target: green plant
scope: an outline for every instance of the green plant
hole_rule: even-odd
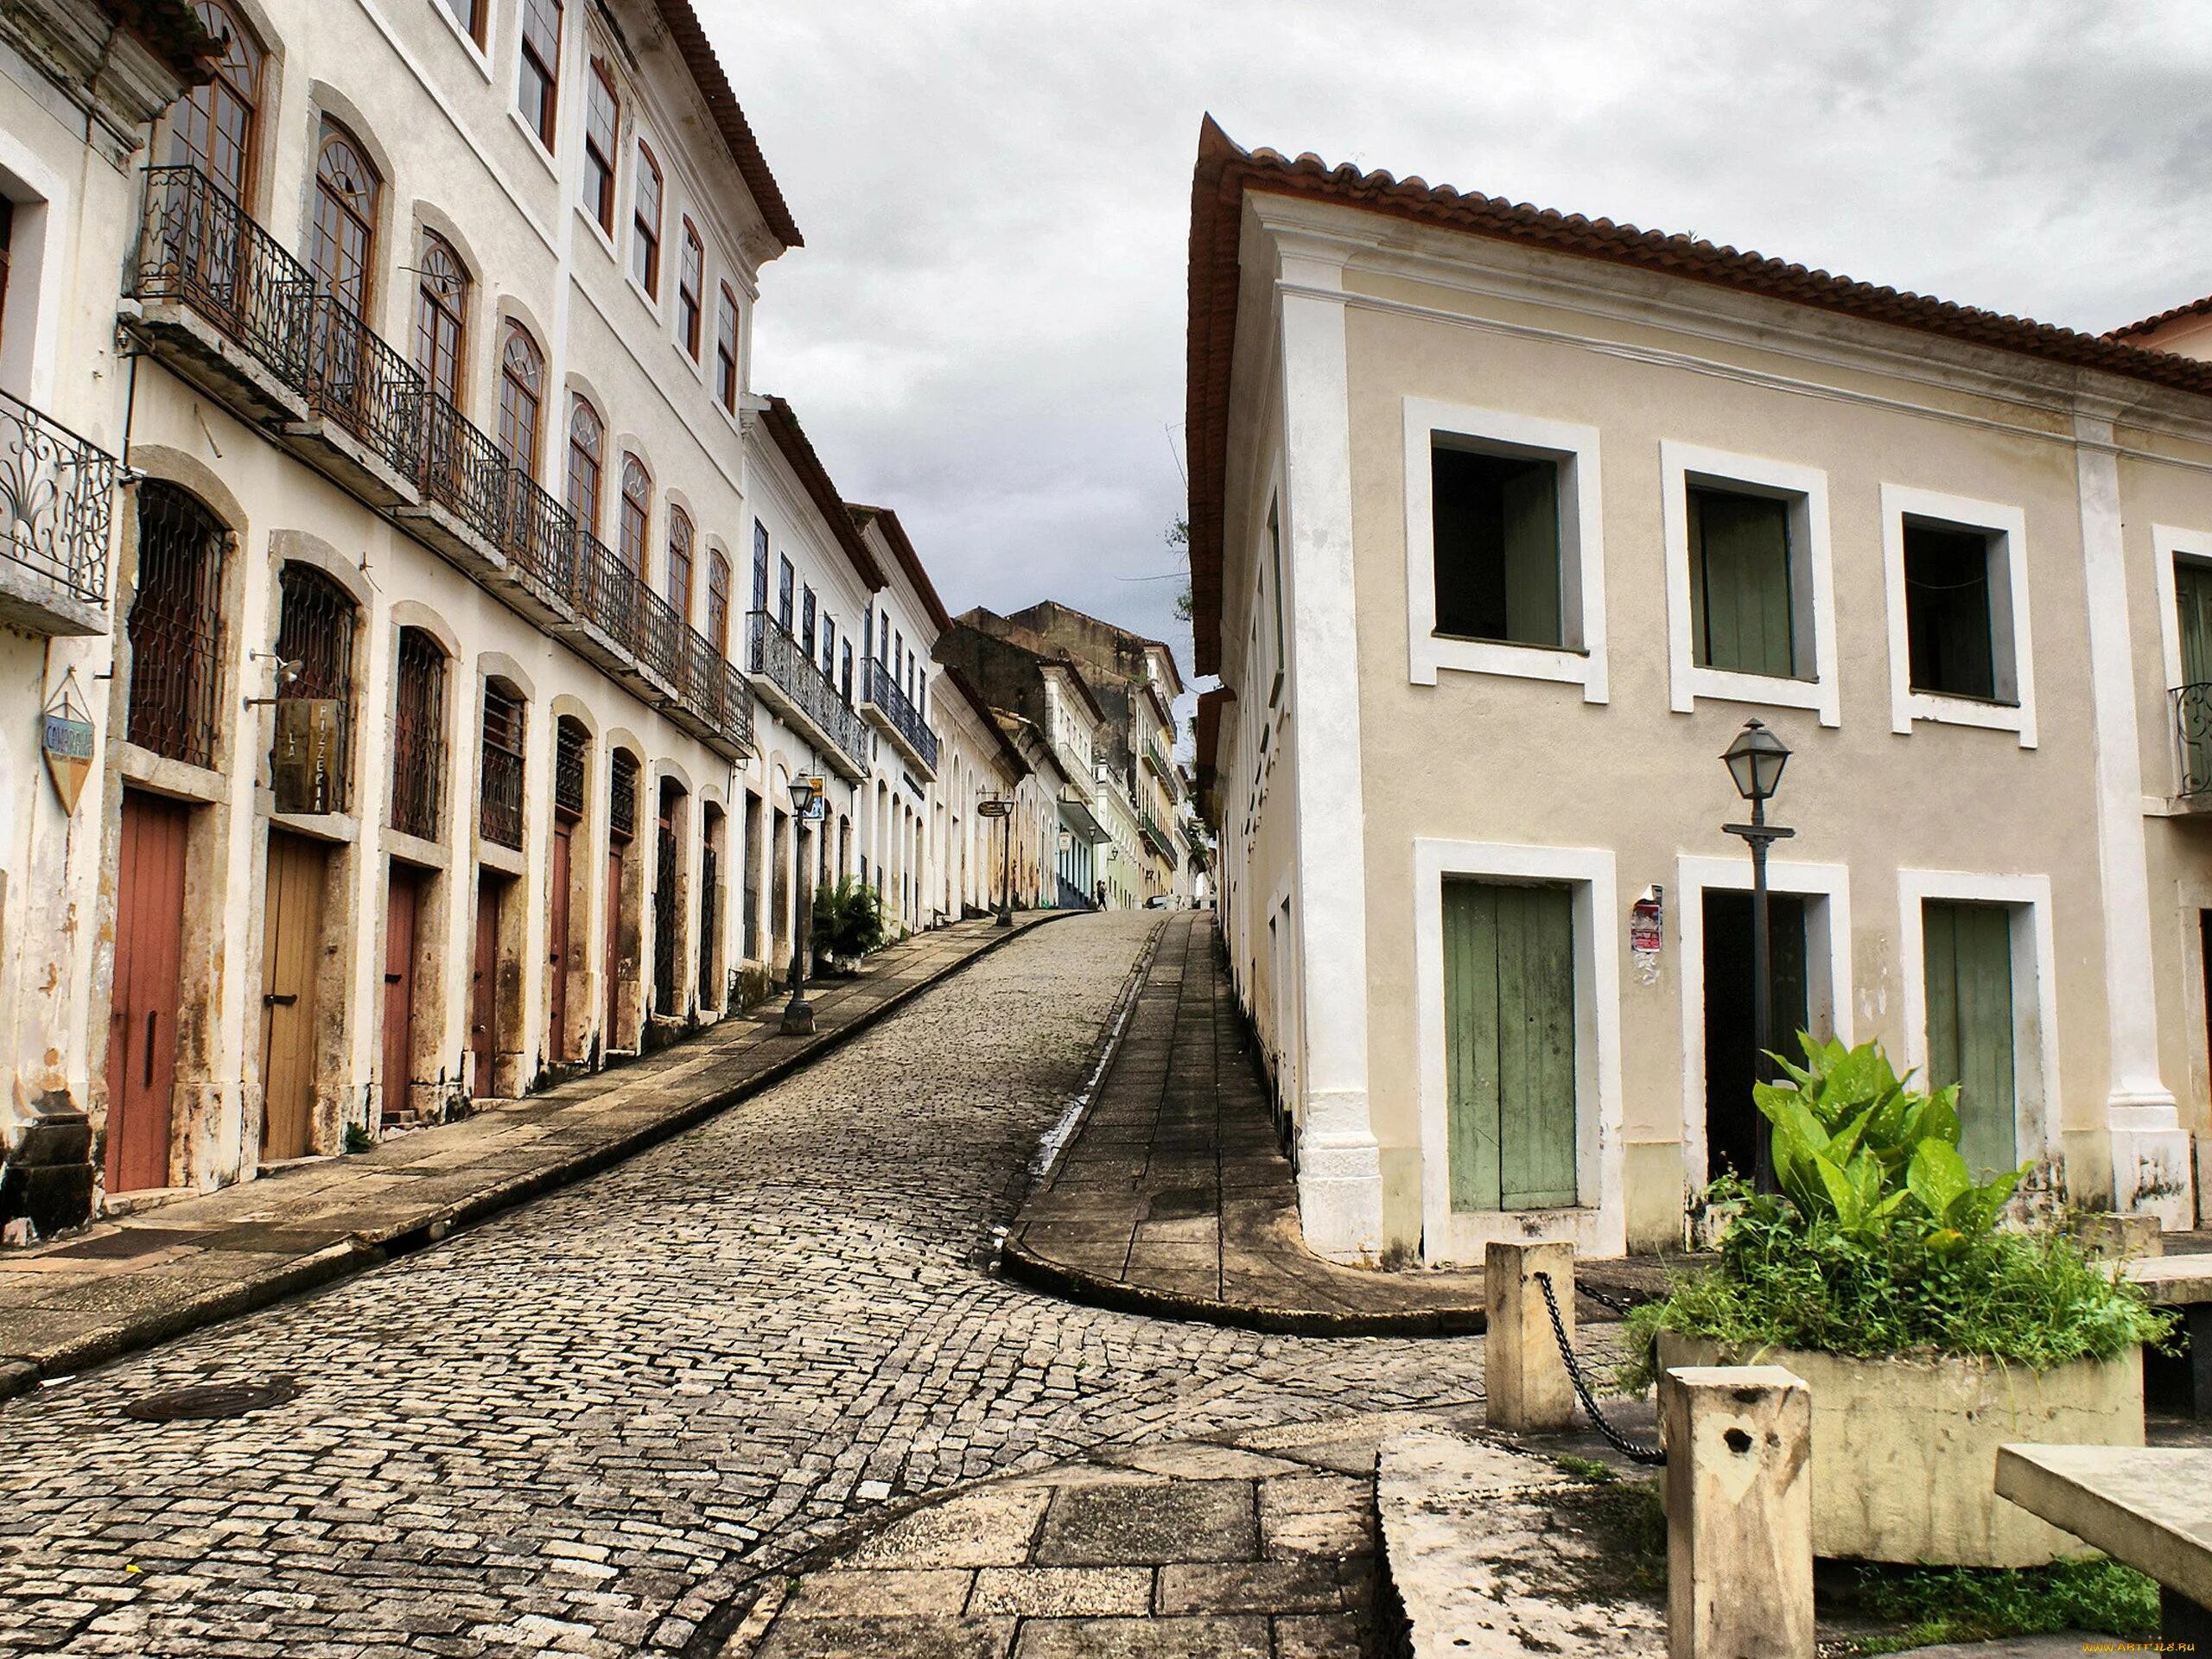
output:
[[[344,1143],[347,1154],[359,1154],[370,1150],[374,1144],[373,1137],[365,1124],[353,1122],[346,1125]]]
[[[812,919],[814,949],[817,955],[857,958],[880,948],[885,941],[885,926],[880,898],[873,886],[849,875],[832,885],[826,885],[816,890]]]
[[[1898,1635],[1859,1639],[1852,1645],[1860,1654],[1881,1654],[1937,1643],[1984,1640],[2075,1630],[2140,1640],[2156,1637],[2159,1628],[2158,1586],[2153,1580],[2116,1562],[2096,1558],[2058,1562],[2043,1567],[2006,1570],[1862,1567],[1839,1599],[1852,1611],[1905,1626]]]
[[[1734,1347],[1792,1347],[1868,1357],[1917,1351],[1980,1356],[2046,1370],[2082,1357],[2111,1359],[2134,1344],[2163,1340],[2173,1322],[2067,1236],[2053,1230],[2017,1230],[1999,1225],[2018,1171],[1977,1185],[1959,1152],[1955,1087],[1924,1094],[1897,1077],[1877,1044],[1850,1049],[1801,1037],[1807,1065],[1783,1064],[1789,1084],[1758,1086],[1756,1103],[1770,1124],[1778,1195],[1750,1197],[1720,1243],[1716,1265],[1676,1282],[1664,1299],[1637,1309],[1627,1319],[1630,1357],[1621,1380],[1635,1389],[1650,1382],[1655,1337],[1663,1329]]]

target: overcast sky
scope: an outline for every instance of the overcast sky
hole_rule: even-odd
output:
[[[1200,113],[1211,110],[1236,140],[1724,242],[1856,276],[2081,328],[2104,329],[2212,290],[2212,6],[2204,0],[1987,3],[1672,0],[1622,3],[1006,0],[696,0],[808,245],[768,267],[756,327],[755,387],[789,397],[846,496],[897,508],[952,611],[1055,597],[1172,642],[1187,671],[1189,632],[1173,618],[1179,566],[1162,534],[1180,512],[1185,263],[1190,180]]]

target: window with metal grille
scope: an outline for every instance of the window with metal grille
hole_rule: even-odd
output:
[[[636,833],[639,760],[630,750],[618,748],[612,753],[609,818],[611,834],[618,839],[629,840]]]
[[[392,760],[391,823],[397,831],[428,840],[437,840],[442,830],[442,791],[447,769],[444,701],[448,661],[435,637],[424,629],[408,627],[400,630],[397,656],[397,702]]]
[[[563,8],[560,0],[523,0],[522,35],[518,102],[522,117],[550,152],[555,148],[556,135],[558,72]]]
[[[353,599],[328,576],[310,566],[288,563],[280,572],[280,627],[275,648],[280,664],[270,776],[277,810],[300,813],[343,813],[349,804],[352,674],[357,612]]]
[[[199,766],[213,766],[222,644],[219,602],[225,559],[232,545],[232,533],[197,499],[173,485],[155,480],[140,486],[137,505],[138,550],[137,591],[126,626],[132,655],[127,728],[129,741],[144,749]]]
[[[679,274],[678,329],[688,354],[696,361],[701,353],[703,309],[703,246],[695,228],[687,216],[683,221],[683,243]]]
[[[480,829],[486,840],[518,850],[523,844],[524,701],[517,690],[507,682],[495,678],[486,682],[484,696],[480,805]]]
[[[650,296],[658,299],[663,188],[663,175],[650,147],[641,142],[639,146],[639,163],[634,185],[633,236],[632,273]]]
[[[724,816],[709,805],[705,810],[706,828],[702,838],[700,881],[698,997],[703,1006],[718,1010],[723,1006],[724,997],[718,970],[720,855]]]
[[[572,820],[582,817],[585,805],[589,734],[583,724],[573,717],[563,715],[556,721],[554,802],[556,810],[563,817]]]
[[[603,61],[594,60],[588,84],[582,200],[601,227],[611,236],[615,225],[616,175],[614,154],[618,141],[619,103],[610,73]]]
[[[725,408],[734,413],[737,408],[739,391],[739,314],[735,296],[726,283],[721,287],[717,327],[716,365],[718,393]]]
[[[655,881],[653,892],[654,930],[654,1009],[662,1017],[673,1017],[677,1011],[676,1001],[682,895],[677,870],[678,845],[677,825],[683,796],[681,788],[671,780],[663,780],[657,820]]]

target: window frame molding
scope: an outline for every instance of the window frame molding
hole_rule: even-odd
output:
[[[1923,900],[1936,899],[2004,906],[2009,912],[2012,979],[2015,1150],[2018,1157],[2039,1162],[2058,1155],[2060,1072],[2051,880],[2048,875],[1993,874],[1902,868],[1897,871],[1899,898],[1898,960],[1906,1064],[1924,1077],[1929,1058]]]
[[[1584,1255],[1620,1255],[1625,1251],[1626,1206],[1622,1054],[1621,936],[1615,853],[1611,849],[1416,837],[1411,842],[1416,1084],[1425,1261],[1479,1262],[1485,1243],[1535,1238],[1571,1240]],[[1451,1209],[1441,882],[1450,877],[1566,886],[1572,899],[1575,975],[1577,1204],[1547,1209],[1455,1212]]]
[[[1892,732],[1909,736],[1916,721],[2014,733],[2023,750],[2038,747],[2024,508],[2015,505],[1885,482],[1880,491]],[[1910,682],[1910,641],[1904,563],[1904,520],[1909,516],[2003,538],[2012,671],[2017,702],[2007,704],[1912,689]],[[1993,597],[1993,652],[1997,648],[1997,624]]]
[[[1665,550],[1670,709],[1675,713],[1694,714],[1699,699],[1815,711],[1822,727],[1835,728],[1842,723],[1827,472],[1814,466],[1730,452],[1663,437],[1660,442],[1662,533]],[[1802,613],[1793,597],[1793,645],[1796,615],[1808,619],[1815,673],[1808,678],[1783,677],[1700,666],[1694,659],[1688,492],[1693,480],[1785,500],[1790,511],[1794,594],[1800,563],[1809,589]]]
[[[2156,718],[2168,774],[2167,785],[2159,796],[2145,796],[2145,811],[2164,813],[2183,781],[2171,694],[2187,682],[2183,662],[2176,578],[2178,565],[2184,560],[2212,569],[2212,531],[2154,522],[2151,527],[2155,594],[2159,627],[2163,679]]]
[[[488,85],[493,79],[490,39],[493,23],[491,0],[482,0],[484,38],[479,41],[455,16],[448,0],[430,0],[433,8],[441,14],[458,41],[465,46],[470,58]]]
[[[1514,412],[1408,396],[1403,401],[1405,524],[1409,682],[1435,686],[1440,670],[1579,684],[1586,703],[1608,702],[1600,443],[1597,427]],[[1560,468],[1559,512],[1563,632],[1580,639],[1579,645],[1555,647],[1458,639],[1436,633],[1432,445],[1440,434],[1557,462]]]

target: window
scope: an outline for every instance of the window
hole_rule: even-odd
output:
[[[1558,518],[1559,467],[1554,460],[1474,452],[1454,447],[1439,436],[1431,455],[1436,632],[1461,638],[1557,648],[1562,645]],[[1274,562],[1278,653],[1281,651],[1279,535],[1272,512],[1268,531],[1276,549]]]
[[[692,520],[681,508],[672,508],[669,516],[667,597],[687,625],[690,621],[694,537]]]
[[[728,645],[731,573],[728,561],[720,550],[710,551],[708,577],[708,604],[707,632],[719,656],[727,657]]]
[[[834,620],[824,614],[822,624],[822,669],[825,677],[834,678],[836,668],[836,628]]]
[[[202,768],[214,766],[222,645],[221,597],[224,562],[232,543],[231,531],[195,498],[166,481],[152,480],[141,486],[137,506],[138,569],[136,595],[126,623],[131,656],[127,734],[131,744]]]
[[[603,468],[603,425],[592,405],[579,396],[574,402],[569,430],[565,499],[568,511],[585,532],[595,537],[599,534],[601,495]]]
[[[522,33],[518,100],[521,114],[549,153],[556,148],[562,0],[522,0]]]
[[[358,317],[366,314],[373,260],[374,226],[380,183],[353,141],[341,130],[326,122],[318,153],[315,209],[308,262],[321,291],[331,295]]]
[[[686,352],[696,362],[702,350],[703,275],[703,248],[695,228],[687,217],[683,222],[683,245],[679,276],[678,329]]]
[[[619,128],[619,103],[608,68],[603,62],[594,60],[588,87],[582,202],[602,229],[611,236],[614,229],[617,182],[615,160]]]
[[[169,131],[168,162],[196,166],[242,204],[250,204],[263,52],[256,39],[219,0],[197,0],[194,10],[210,36],[224,42],[223,54],[213,65],[213,79],[174,106]]]
[[[418,260],[419,295],[416,359],[432,393],[449,404],[459,404],[468,283],[461,264],[448,243],[434,232],[425,232]]]
[[[542,353],[526,328],[510,321],[501,353],[501,392],[499,436],[502,452],[510,465],[532,478],[537,474],[544,365]]]
[[[793,618],[795,569],[788,556],[779,559],[777,620],[779,626],[787,635],[791,632]]]
[[[799,639],[803,650],[810,661],[813,658],[816,639],[817,604],[816,595],[810,587],[804,587],[803,590]]]
[[[1694,660],[1700,667],[1779,677],[1800,677],[1794,618],[1789,505],[1784,499],[1734,493],[1693,484],[1687,489]]]
[[[767,607],[768,585],[769,540],[765,524],[756,519],[754,530],[752,576],[752,611],[765,613]]]
[[[635,187],[632,274],[651,298],[658,299],[663,184],[661,171],[649,147],[640,142]]]
[[[1287,665],[1281,550],[1279,511],[1279,499],[1270,499],[1268,524],[1270,562],[1270,579],[1274,634],[1274,671],[1269,697],[1271,706],[1279,696]]]
[[[296,676],[276,688],[270,779],[277,811],[308,814],[343,813],[348,810],[352,673],[357,610],[352,597],[328,575],[308,565],[287,563],[279,572],[280,622],[274,650],[279,660],[299,664]]]
[[[854,664],[855,660],[852,645],[849,638],[843,644],[842,658],[841,692],[843,702],[849,707],[853,701]]]
[[[488,678],[484,685],[480,757],[480,830],[484,840],[518,851],[524,841],[524,702],[518,689],[502,678]]]
[[[724,407],[734,414],[738,406],[739,388],[738,370],[738,338],[739,315],[735,297],[727,283],[721,287],[716,341],[716,391]]]
[[[485,31],[489,0],[440,0],[464,32],[480,48],[485,42]]]
[[[447,766],[443,706],[448,659],[435,637],[423,629],[405,626],[399,631],[397,655],[397,700],[393,733],[390,822],[393,829],[423,840],[436,840],[442,830],[442,788]]]
[[[1986,532],[1907,522],[1903,530],[1910,681],[1912,690],[1986,700],[1996,699],[1992,613],[1990,537]]]
[[[648,535],[652,485],[651,475],[640,460],[634,454],[626,454],[622,478],[617,551],[625,563],[642,576],[649,575],[650,550]]]

